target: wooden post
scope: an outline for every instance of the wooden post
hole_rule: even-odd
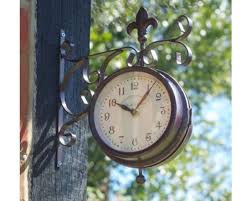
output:
[[[77,141],[75,145],[69,148],[64,148],[64,161],[59,170],[55,169],[56,145],[55,141],[56,137],[58,93],[59,52],[59,39],[60,29],[64,29],[67,35],[67,39],[75,43],[73,54],[76,57],[88,55],[89,47],[90,17],[90,0],[62,0],[58,1],[46,0],[37,0],[36,9],[35,63],[34,70],[33,102],[32,106],[32,137],[31,160],[29,167],[29,200],[34,201],[81,201],[85,200],[85,193],[87,177],[87,140],[86,136],[88,129],[87,119],[83,119],[78,125],[73,126],[71,131],[77,135]],[[67,91],[67,101],[73,111],[79,111],[81,108],[81,100],[79,96],[81,83],[81,71],[78,71],[70,82]]]

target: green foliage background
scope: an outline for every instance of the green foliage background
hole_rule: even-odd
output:
[[[126,32],[126,25],[133,21],[140,6],[144,6],[150,15],[157,17],[159,24],[157,30],[150,30],[148,36],[148,43],[158,39],[168,38],[170,34],[170,25],[179,15],[186,14],[193,20],[193,30],[186,42],[191,48],[193,52],[193,61],[188,67],[178,66],[171,62],[169,55],[172,51],[170,47],[165,46],[160,52],[158,66],[180,81],[193,105],[194,114],[194,127],[199,127],[193,131],[192,138],[185,150],[173,161],[165,165],[147,170],[145,174],[148,179],[144,186],[137,186],[133,180],[128,179],[127,185],[123,185],[117,180],[113,180],[110,173],[115,170],[119,172],[122,177],[127,177],[128,172],[105,156],[90,136],[89,148],[88,201],[105,201],[110,200],[112,194],[121,201],[148,201],[152,200],[167,201],[182,201],[186,200],[201,201],[214,200],[227,201],[231,200],[231,147],[225,139],[214,137],[210,133],[217,122],[205,120],[201,107],[206,107],[207,102],[217,97],[231,99],[231,0],[206,0],[202,1],[194,0],[187,1],[181,0],[166,1],[162,0],[147,0],[143,1],[129,0],[92,0],[92,8],[90,53],[98,52],[129,45],[137,46],[136,35],[128,36]],[[229,157],[227,164],[222,157],[222,164],[209,159],[216,152]],[[126,54],[111,63],[111,68],[115,66],[119,67],[124,65]],[[90,61],[93,69],[98,68],[103,59]],[[230,125],[225,134],[230,137]],[[188,193],[193,196],[188,199]],[[137,174],[133,170],[132,174]]]

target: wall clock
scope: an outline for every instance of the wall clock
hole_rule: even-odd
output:
[[[79,59],[74,59],[69,57],[73,45],[65,39],[65,33],[61,30],[60,83],[60,102],[58,116],[58,136],[57,167],[61,166],[63,155],[62,146],[72,146],[78,138],[72,133],[66,131],[68,127],[80,120],[84,116],[88,114],[89,125],[91,132],[103,152],[114,161],[126,166],[139,169],[139,176],[135,179],[139,183],[144,183],[145,180],[141,169],[160,165],[171,160],[181,152],[190,138],[192,130],[192,108],[186,95],[179,83],[171,76],[165,72],[158,69],[156,64],[157,56],[155,49],[157,47],[167,45],[171,47],[175,46],[175,50],[171,58],[175,60],[177,65],[188,65],[192,58],[192,53],[189,47],[181,41],[188,36],[192,28],[192,21],[185,15],[178,17],[174,24],[179,34],[168,39],[156,41],[151,43],[146,46],[146,31],[148,26],[157,27],[157,22],[155,18],[149,18],[145,8],[140,8],[137,14],[135,22],[130,23],[127,27],[127,33],[130,35],[133,29],[137,29],[140,50],[130,46],[111,50],[86,56]],[[85,86],[81,98],[85,106],[85,109],[76,114],[71,111],[67,105],[65,97],[65,90],[68,80],[78,69],[82,69]],[[129,52],[127,60],[127,66],[115,71],[108,75],[106,72],[107,67],[111,60],[125,52]],[[91,71],[89,65],[89,60],[94,58],[96,59],[100,56],[105,56],[105,59],[98,70]],[[65,62],[73,62],[74,64],[64,76],[64,68]],[[64,111],[73,117],[70,121],[63,123],[63,117]],[[89,86],[94,84],[97,88],[93,92]]]
[[[93,135],[105,153],[114,160],[126,166],[138,168],[144,168],[154,166],[171,159],[179,152],[186,143],[190,136],[191,132],[191,107],[185,94],[176,81],[165,73],[157,71],[153,69],[137,66],[123,69],[111,75],[101,83],[94,96],[90,106],[89,117],[90,128]]]

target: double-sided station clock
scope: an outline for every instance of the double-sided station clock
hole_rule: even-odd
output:
[[[188,140],[190,136],[192,128],[191,121],[191,107],[185,93],[176,81],[166,73],[149,68],[137,66],[123,69],[118,71],[110,76],[101,83],[94,96],[90,108],[89,117],[90,127],[94,137],[100,145],[103,151],[111,158],[117,162],[130,167],[143,168],[154,166],[166,161],[170,160],[180,152]]]
[[[182,150],[189,139],[192,131],[191,117],[192,113],[191,106],[186,95],[181,87],[176,80],[166,73],[155,68],[147,67],[144,66],[144,58],[146,50],[145,46],[146,38],[146,28],[150,25],[157,27],[157,21],[153,18],[148,18],[147,12],[141,7],[136,17],[136,21],[128,25],[127,32],[130,34],[133,29],[137,29],[141,50],[139,54],[138,62],[134,65],[123,68],[112,74],[102,81],[96,91],[91,102],[89,113],[89,122],[90,128],[94,137],[106,155],[115,161],[126,166],[137,168],[145,168],[155,166],[171,160]],[[180,36],[175,39],[169,40],[170,44],[188,35],[191,30],[191,22],[189,18],[182,16],[178,18],[177,24],[182,32]],[[185,17],[187,24],[185,31],[182,23]],[[190,50],[188,47],[187,52],[189,57]]]
[[[145,59],[154,48],[160,45],[174,45],[184,49],[183,53],[176,51],[176,64],[187,65],[191,60],[192,56],[190,48],[180,41],[188,36],[191,31],[192,23],[190,19],[184,15],[180,16],[175,22],[176,28],[178,27],[180,34],[174,38],[152,42],[145,47],[147,26],[152,25],[155,29],[157,26],[157,22],[155,18],[148,18],[148,14],[144,8],[141,7],[136,17],[136,21],[129,24],[127,28],[128,35],[134,29],[138,29],[138,40],[140,44],[140,50],[138,51],[132,47],[125,47],[96,54],[85,57],[78,61],[68,72],[62,80],[60,87],[61,107],[59,111],[59,141],[61,145],[70,146],[76,141],[76,136],[71,133],[64,133],[67,127],[76,122],[84,115],[88,113],[89,124],[91,132],[105,154],[113,160],[123,165],[135,168],[139,168],[140,173],[137,179],[138,183],[144,183],[144,178],[142,174],[142,169],[159,165],[172,159],[180,153],[190,138],[192,130],[192,109],[188,99],[182,88],[174,78],[165,72],[158,69],[156,65],[147,66]],[[83,79],[89,84],[97,84],[97,90],[91,93],[91,100],[87,105],[87,109],[81,113],[73,114],[66,105],[64,90],[67,80],[79,67],[83,67]],[[129,55],[127,66],[116,71],[109,75],[105,73],[108,63],[115,57],[128,49],[135,52]],[[107,55],[106,59],[98,70],[89,73],[88,62],[89,58],[94,58],[101,55]],[[70,48],[70,45],[66,43],[64,38],[61,37],[61,47],[60,72],[64,72],[64,63],[66,59],[66,47]],[[75,116],[72,120],[63,124],[62,119],[63,109],[69,114]],[[96,73],[97,79],[91,83],[89,79],[92,73]],[[57,156],[59,163],[62,157],[62,152],[59,147]],[[136,56],[136,62],[132,63],[132,58]],[[67,137],[70,139],[67,143],[63,137]],[[74,61],[71,58],[67,61]]]

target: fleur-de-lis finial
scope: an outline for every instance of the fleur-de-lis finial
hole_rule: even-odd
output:
[[[131,23],[127,26],[127,33],[130,35],[133,29],[137,29],[138,31],[138,41],[140,42],[141,48],[142,50],[144,46],[144,44],[146,41],[147,40],[145,36],[146,34],[147,27],[151,25],[154,28],[156,28],[158,24],[156,19],[152,17],[148,18],[148,14],[146,10],[142,7],[141,7],[138,12],[136,16],[136,21]]]

